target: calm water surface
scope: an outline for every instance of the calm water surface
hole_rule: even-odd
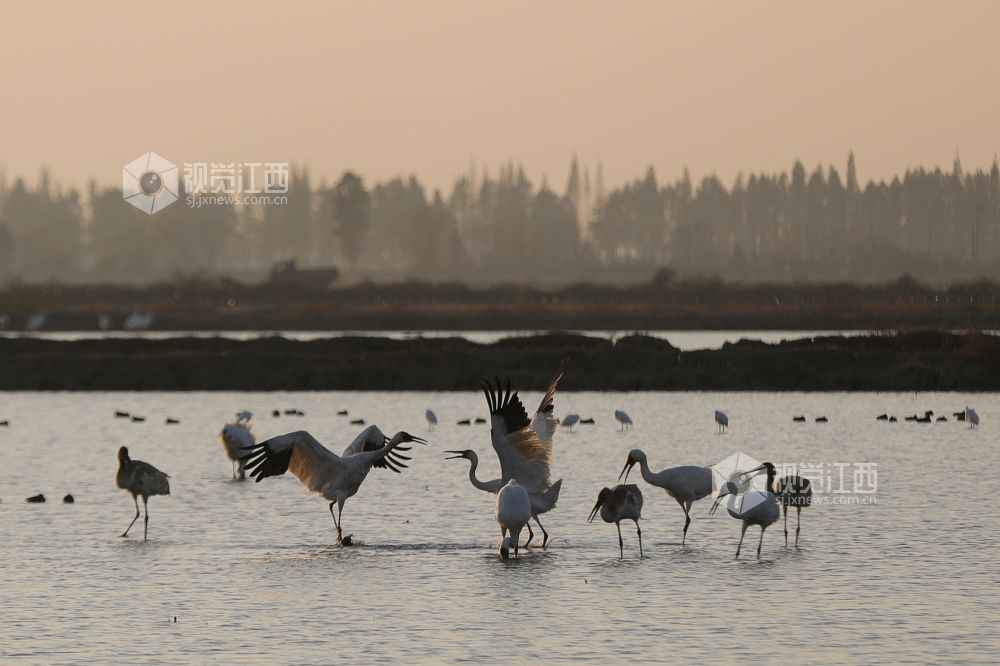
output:
[[[157,662],[366,662],[393,658],[411,661],[645,660],[708,663],[787,658],[860,663],[996,660],[1000,611],[1000,513],[996,424],[1000,424],[997,396],[948,394],[566,393],[557,396],[557,413],[577,412],[598,422],[557,437],[554,476],[565,480],[558,507],[544,518],[552,544],[506,563],[498,559],[491,496],[470,487],[465,460],[443,461],[445,448],[475,448],[482,458],[481,479],[499,475],[486,426],[454,426],[456,419],[484,415],[485,402],[479,393],[7,393],[0,400],[0,464],[0,660],[118,663],[134,660]],[[784,548],[780,525],[767,531],[761,561],[753,559],[758,531],[751,527],[742,560],[733,560],[740,524],[723,513],[708,517],[709,501],[696,502],[687,547],[680,547],[682,512],[663,492],[643,483],[645,559],[639,560],[633,529],[623,525],[627,557],[620,561],[614,526],[585,520],[601,486],[613,484],[631,447],[644,448],[654,469],[685,463],[712,464],[739,450],[776,462],[878,464],[877,505],[819,505],[804,511],[801,549]],[[224,421],[244,407],[255,411],[258,438],[305,428],[339,452],[359,429],[334,413],[345,408],[390,432],[403,428],[430,438],[401,476],[376,469],[344,510],[344,528],[363,544],[349,548],[334,547],[334,528],[324,501],[309,495],[291,475],[255,483],[230,481],[231,466],[214,437]],[[150,540],[117,537],[134,515],[131,497],[114,486],[118,446],[170,473],[173,496],[151,498]],[[955,422],[926,424],[876,422],[877,413],[953,412],[967,403],[976,407],[984,425],[977,431]],[[617,406],[629,410],[636,428],[619,433],[610,415]],[[711,414],[717,407],[730,413],[731,430],[717,436]],[[427,434],[422,415],[427,406],[436,409],[442,425]],[[140,425],[111,417],[116,408],[147,416]],[[307,416],[271,418],[274,408],[299,407]],[[23,500],[40,491],[50,498],[41,506]],[[77,497],[74,506],[57,501],[68,491]],[[179,417],[181,425],[163,426],[165,416]],[[826,426],[810,422],[817,414],[830,417]],[[807,424],[791,423],[794,414],[810,416]],[[526,394],[529,409],[539,396]]]

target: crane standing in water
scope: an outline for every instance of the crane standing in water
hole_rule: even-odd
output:
[[[126,530],[120,535],[125,538],[139,516],[138,499],[139,495],[143,498],[145,515],[144,522],[144,541],[148,533],[148,498],[155,495],[170,495],[169,476],[146,462],[130,459],[127,447],[121,446],[118,452],[118,458],[119,464],[116,476],[116,483],[118,487],[126,490],[132,494],[136,510],[135,516]]]

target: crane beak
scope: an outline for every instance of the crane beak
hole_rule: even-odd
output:
[[[724,496],[720,495],[715,500],[710,510],[709,515],[711,516],[715,514],[720,503],[723,497]]]
[[[618,479],[621,482],[623,475],[627,482],[628,474],[636,461],[630,456],[629,456],[623,469]]]
[[[426,440],[420,437],[414,436],[411,435],[411,440],[425,445],[428,444]]]
[[[460,451],[447,450],[446,453],[455,454],[447,457],[444,459],[454,459],[465,458],[464,452]]]
[[[588,518],[588,523],[592,523],[603,503],[600,498],[595,505]]]

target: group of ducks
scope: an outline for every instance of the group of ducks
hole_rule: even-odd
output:
[[[966,406],[964,410],[953,412],[952,416],[958,421],[963,422],[968,422],[971,428],[978,427],[980,421],[979,416],[973,408]],[[903,418],[908,422],[926,423],[937,422],[947,422],[948,418],[944,415],[940,415],[935,419],[935,414],[933,410],[926,410],[922,416],[915,414]],[[894,416],[884,413],[876,417],[877,421],[897,422],[899,420]]]
[[[519,548],[533,545],[532,520],[542,532],[541,548],[547,547],[550,538],[539,517],[556,507],[563,480],[551,481],[553,437],[560,422],[553,415],[553,398],[564,369],[560,369],[531,417],[509,381],[484,381],[482,386],[490,413],[491,441],[501,467],[501,477],[485,481],[477,477],[478,457],[473,450],[450,450],[448,458],[469,460],[469,481],[475,489],[495,495],[493,512],[501,534],[500,557],[519,556]],[[401,430],[389,439],[376,425],[367,426],[338,456],[305,431],[292,432],[257,443],[250,427],[252,413],[243,411],[221,429],[220,440],[233,466],[233,479],[244,479],[248,473],[256,482],[291,472],[306,489],[326,499],[340,545],[352,545],[353,535],[343,533],[342,514],[346,501],[355,495],[373,467],[399,473],[406,468],[412,443],[426,444],[425,440]],[[787,507],[803,508],[812,504],[811,482],[795,475],[776,480],[774,464],[764,463],[753,469],[735,472],[720,486],[710,514],[728,497],[728,514],[744,522],[737,553],[738,558],[746,530],[752,525],[760,526],[759,558],[764,530],[778,520],[784,507],[787,546]],[[644,481],[663,490],[678,503],[685,515],[682,544],[686,542],[692,503],[713,494],[713,473],[710,467],[688,465],[652,472],[644,452],[633,448],[618,478],[627,482],[631,469],[638,464]],[[132,494],[137,512],[121,536],[126,537],[140,515],[138,500],[141,496],[145,508],[144,539],[148,534],[148,498],[171,493],[168,476],[148,463],[132,459],[126,447],[119,448],[117,485]],[[621,558],[625,555],[620,521],[634,520],[642,556],[640,520],[644,500],[638,485],[622,484],[601,489],[587,522],[599,515],[604,522],[616,524]],[[766,485],[761,489],[752,480],[766,473]],[[524,528],[529,532],[523,547],[519,541]]]
[[[569,413],[564,418],[555,420],[556,424],[566,428],[571,432],[574,425],[595,425],[596,421],[593,417],[581,418],[579,414],[573,413]],[[433,430],[438,424],[438,418],[436,414],[432,409],[428,408],[425,413],[425,419],[427,422],[429,429]],[[487,423],[486,418],[478,417],[474,419],[464,418],[457,421],[455,425],[462,426],[468,426],[474,424],[479,425]],[[628,415],[622,410],[616,410],[615,416],[624,429],[626,425],[631,426],[632,422]]]

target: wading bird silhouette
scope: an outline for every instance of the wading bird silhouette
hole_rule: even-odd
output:
[[[728,481],[721,488],[710,511],[710,516],[714,514],[723,498],[728,496],[727,509],[730,516],[742,521],[741,535],[735,557],[739,556],[746,530],[752,525],[758,525],[762,529],[757,551],[758,560],[761,552],[764,530],[778,520],[780,511],[777,499],[770,490],[751,489],[744,492],[732,481]],[[773,483],[774,470],[772,465],[767,482],[768,489]]]
[[[781,506],[784,520],[785,547],[788,543],[787,511],[789,506],[795,507],[797,511],[797,517],[795,539],[795,544],[797,548],[799,538],[800,528],[801,509],[812,505],[812,492],[810,480],[798,475],[791,475],[783,476],[774,483],[774,479],[776,475],[775,466],[770,462],[764,462],[758,467],[748,471],[746,475],[751,475],[766,472],[767,476],[767,489],[775,495]]]
[[[256,443],[254,435],[250,432],[251,426],[252,413],[248,411],[242,411],[236,414],[236,422],[225,424],[218,436],[228,458],[233,462],[232,479],[245,480],[246,461],[242,459]]]
[[[146,462],[130,459],[127,447],[121,446],[118,452],[118,458],[119,464],[116,479],[117,486],[131,493],[135,502],[136,514],[128,528],[120,535],[125,538],[139,516],[138,497],[143,497],[145,516],[144,521],[144,541],[147,537],[148,531],[148,498],[155,495],[170,495],[169,476]]]
[[[663,488],[668,495],[675,499],[684,511],[685,517],[682,540],[682,546],[686,541],[686,535],[691,521],[689,513],[693,502],[712,494],[712,473],[710,468],[690,465],[669,468],[655,473],[650,470],[645,452],[634,448],[628,455],[625,465],[619,477],[626,480],[631,469],[637,462],[640,466],[642,478],[651,485]]]
[[[720,434],[724,433],[729,424],[729,419],[727,415],[723,412],[719,410],[715,410],[715,421],[718,426]]]
[[[508,380],[503,390],[498,377],[495,386],[486,381],[482,384],[491,415],[491,441],[500,463],[503,483],[515,479],[528,492],[531,502],[532,516],[543,533],[542,548],[548,544],[549,536],[538,516],[549,511],[557,504],[562,480],[551,483],[551,467],[553,452],[553,438],[557,425],[553,413],[555,392],[565,370],[565,360],[545,393],[533,418],[529,421],[525,408]],[[529,526],[529,543],[534,534]]]
[[[639,545],[640,559],[643,555],[642,551],[641,532],[638,521],[641,517],[641,511],[643,503],[643,496],[637,485],[631,484],[617,485],[612,488],[603,487],[598,496],[597,501],[588,519],[591,524],[599,511],[603,522],[615,524],[618,532],[618,538],[620,549],[620,557],[623,558],[623,541],[620,529],[620,521],[630,519],[635,522]]]
[[[629,416],[624,410],[616,409],[614,413],[615,419],[619,422],[621,426],[621,430],[625,430],[626,428],[630,428],[634,424]]]
[[[400,430],[390,441],[376,426],[369,426],[345,450],[342,456],[337,455],[322,445],[307,431],[297,431],[269,439],[255,446],[245,458],[250,475],[258,482],[265,478],[291,471],[308,490],[329,500],[329,509],[335,523],[338,543],[351,545],[351,537],[344,538],[340,518],[345,502],[357,492],[372,467],[384,467],[398,473],[410,458],[398,452],[411,450],[402,444],[413,442],[425,444],[425,440]],[[335,503],[338,509],[335,515],[333,510]]]
[[[495,505],[495,518],[500,527],[502,538],[500,549],[501,557],[505,560],[509,558],[509,547],[513,544],[515,559],[518,555],[518,544],[520,532],[531,519],[531,505],[527,491],[512,478],[497,494]]]

